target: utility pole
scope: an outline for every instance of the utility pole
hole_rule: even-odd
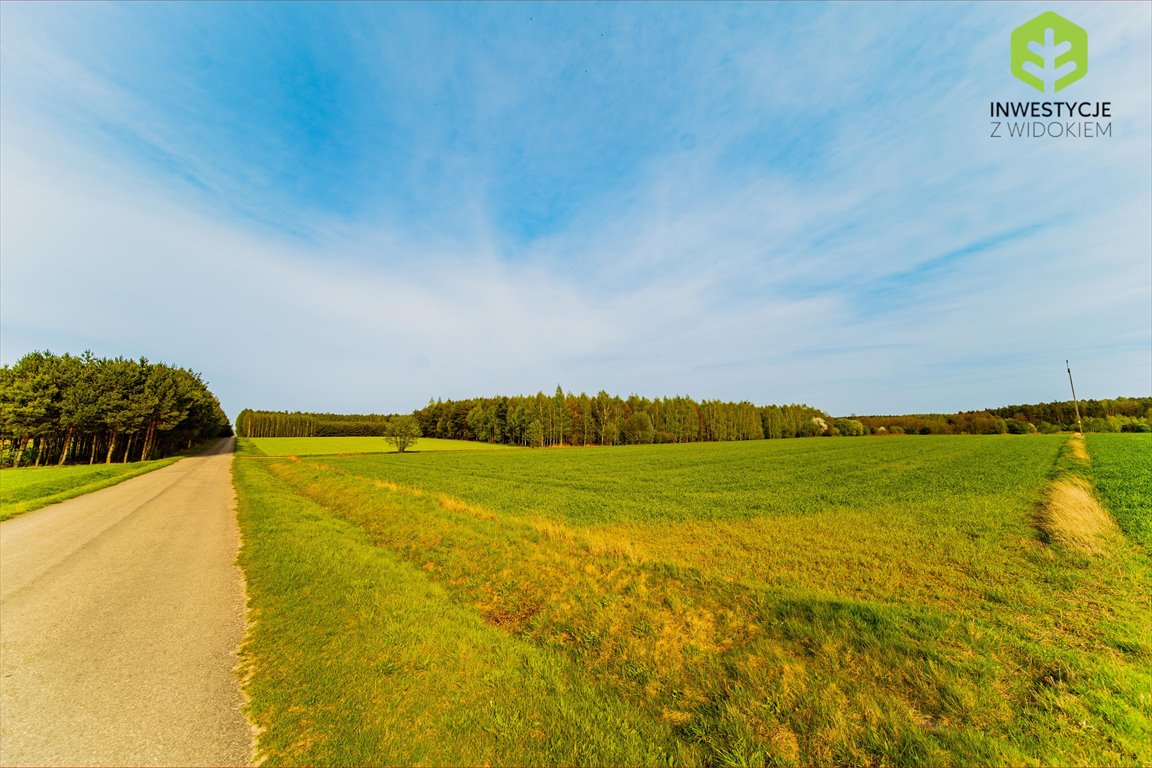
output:
[[[1078,406],[1078,401],[1076,395],[1068,360],[1066,360],[1066,365],[1071,389],[1073,397],[1079,433],[1083,436],[1083,429]]]

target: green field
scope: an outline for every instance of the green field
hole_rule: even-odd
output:
[[[1045,489],[1064,462],[1061,435],[787,440],[620,448],[331,456],[235,461],[253,625],[244,653],[261,751],[272,763],[411,764],[1131,764],[1152,762],[1152,566],[1148,551],[1117,534],[1098,557],[1048,543],[1036,520]]]
[[[59,467],[29,467],[0,469],[0,520],[6,520],[19,514],[92,492],[171,464],[180,457],[173,457],[154,461],[144,462],[63,466]]]
[[[261,438],[242,438],[237,441],[237,454],[261,456],[302,456],[336,454],[350,454],[396,453],[396,449],[381,437],[265,437]],[[406,452],[413,453],[456,451],[512,450],[508,446],[470,441],[429,438],[421,438]]]
[[[1096,485],[1107,506],[1128,535],[1152,551],[1152,434],[1130,434],[1103,433],[1089,435],[1086,440],[1093,458],[1092,469]]]

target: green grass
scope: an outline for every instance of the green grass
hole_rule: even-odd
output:
[[[153,461],[143,462],[65,466],[59,467],[29,467],[0,469],[0,520],[6,520],[20,514],[83,495],[124,481],[174,463],[179,456]]]
[[[1028,496],[1020,481],[1042,483],[1051,471],[1052,457],[1065,437],[1057,436],[995,436],[793,440],[521,451],[498,455],[466,452],[449,456],[418,455],[389,457],[383,464],[378,457],[349,457],[335,460],[333,465],[352,472],[383,473],[391,480],[412,485],[423,484],[508,514],[542,515],[576,525],[614,523],[627,521],[728,520],[825,512],[830,508],[871,508],[878,504],[923,504],[940,498],[984,500],[990,489]]]
[[[1105,503],[1127,535],[1152,551],[1152,434],[1138,433],[1104,433],[1087,435],[1087,442],[1092,458],[1092,471],[1096,486]]]
[[[337,454],[395,453],[396,449],[382,437],[311,437],[305,438],[273,437],[269,438],[241,438],[237,440],[236,454],[241,455],[270,456],[299,456]],[[406,453],[414,454],[419,453],[453,451],[491,451],[514,450],[507,446],[469,441],[428,438],[421,438]]]
[[[1149,554],[1123,539],[1097,559],[1045,544],[1035,524],[1037,504],[1062,461],[1060,435],[781,441],[635,448],[326,457],[235,462],[254,624],[248,651],[252,709],[271,763],[552,764],[1131,764],[1152,762],[1152,623]],[[378,660],[405,657],[415,645],[428,661],[379,673]],[[458,675],[449,661],[474,653],[490,667]],[[505,741],[460,722],[500,722]]]

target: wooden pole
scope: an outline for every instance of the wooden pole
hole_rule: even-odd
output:
[[[1066,365],[1071,389],[1073,397],[1079,433],[1083,435],[1083,428],[1078,407],[1078,402],[1075,391],[1069,362],[1066,359]]]

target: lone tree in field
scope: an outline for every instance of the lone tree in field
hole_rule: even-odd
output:
[[[408,448],[414,445],[421,436],[421,429],[416,419],[411,415],[401,415],[393,418],[387,423],[384,434],[386,441],[395,446],[399,453],[403,453]]]

